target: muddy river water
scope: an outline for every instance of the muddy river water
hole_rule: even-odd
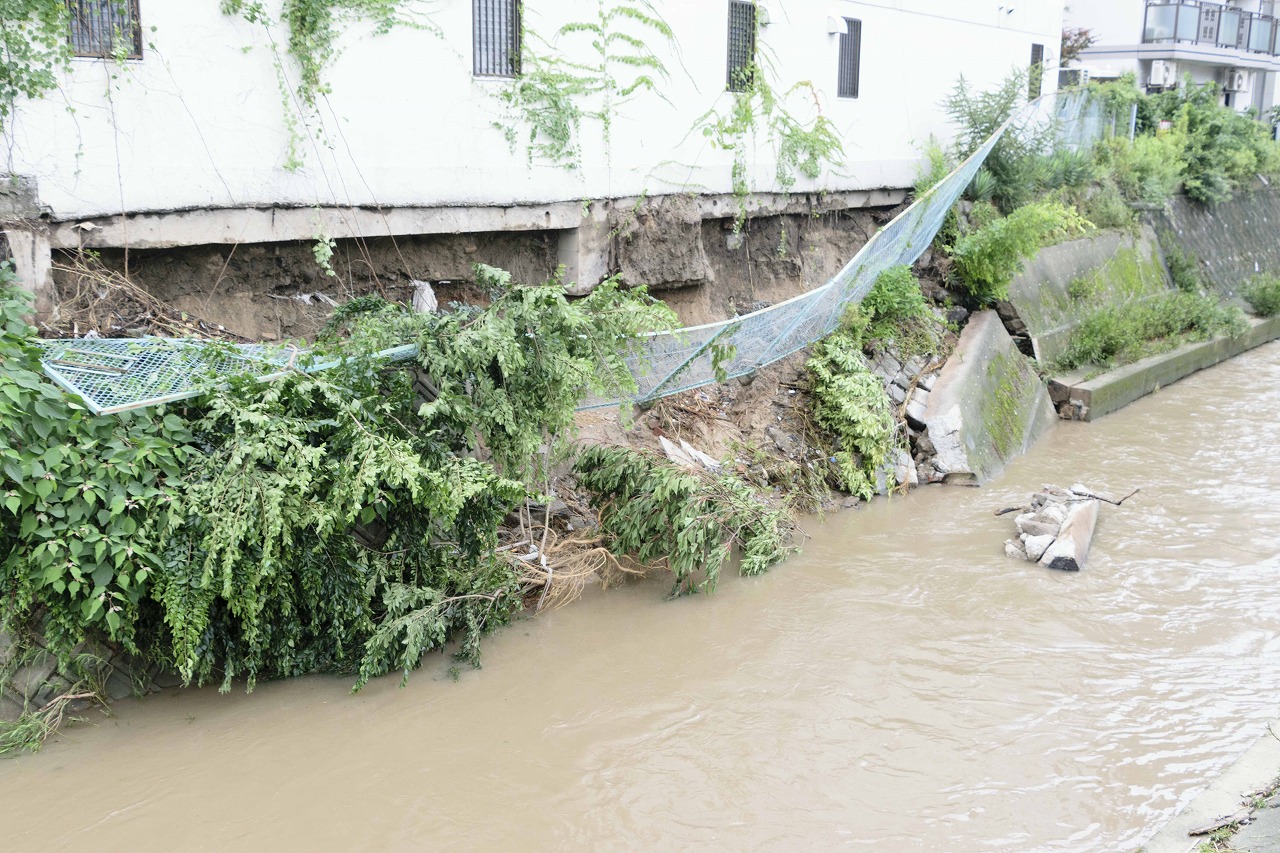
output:
[[[617,849],[1080,851],[1133,850],[1258,736],[1277,713],[1280,678],[1280,347],[1274,344],[1177,384],[1093,425],[1063,424],[984,489],[933,487],[811,524],[805,553],[758,579],[726,578],[715,595],[666,602],[663,580],[635,583],[508,629],[489,640],[484,669],[451,681],[447,659],[436,658],[401,690],[393,677],[351,697],[348,680],[318,677],[261,686],[252,695],[176,690],[115,706],[115,716],[75,727],[36,755],[0,763],[0,848],[143,850]],[[1043,482],[1078,482],[1115,495],[1143,488],[1123,509],[1104,508],[1090,563],[1079,575],[1053,573],[1005,558],[1000,547],[1013,525],[992,510],[1020,502]]]

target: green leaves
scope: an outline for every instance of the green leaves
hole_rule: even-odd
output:
[[[890,402],[880,379],[869,371],[862,353],[862,339],[871,315],[857,306],[851,306],[838,330],[816,345],[806,367],[810,375],[812,408],[815,420],[836,439],[836,450],[833,459],[842,486],[849,493],[868,501],[874,496],[877,473],[886,463],[895,441],[895,420],[890,409]],[[895,275],[885,280],[884,290],[891,292],[897,287]]]
[[[715,475],[681,469],[652,454],[621,448],[593,446],[583,449],[574,466],[580,484],[591,493],[593,505],[599,510],[604,531],[612,538],[611,548],[634,555],[641,563],[664,565],[676,575],[672,595],[714,590],[721,567],[734,546],[740,550],[742,575],[760,574],[793,552],[793,524],[787,511],[768,505],[750,486],[732,474]]]
[[[1014,278],[1022,268],[1024,260],[1032,256],[1042,248],[1055,242],[1085,233],[1091,226],[1074,208],[1057,201],[1045,201],[1022,206],[1006,217],[999,217],[958,239],[949,251],[955,262],[957,273],[970,293],[981,302],[991,302],[1007,298],[1008,289]]]

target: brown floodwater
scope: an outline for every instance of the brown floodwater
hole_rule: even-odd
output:
[[[401,690],[392,677],[350,696],[348,680],[318,677],[260,686],[252,695],[176,690],[116,705],[113,717],[74,727],[35,755],[0,762],[0,847],[11,851],[81,847],[114,850],[650,849],[1108,851],[1134,849],[1263,732],[1280,695],[1280,348],[1274,344],[1164,390],[1093,425],[1064,424],[983,489],[933,487],[812,523],[805,553],[758,579],[725,578],[717,594],[667,602],[665,580],[634,583],[504,630],[487,643],[484,669],[451,681],[448,660],[437,656]],[[1046,482],[1078,482],[1116,496],[1143,488],[1123,509],[1104,508],[1089,564],[1080,575],[1054,573],[1002,556],[1012,521],[992,515]]]

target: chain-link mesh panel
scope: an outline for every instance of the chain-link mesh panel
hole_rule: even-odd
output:
[[[893,266],[914,264],[932,242],[950,211],[1008,127],[1053,128],[1057,148],[1086,149],[1101,135],[1103,124],[1098,107],[1084,92],[1050,94],[1027,105],[950,174],[877,233],[831,281],[814,290],[756,312],[716,323],[648,335],[629,363],[639,388],[633,400],[644,401],[747,374],[804,348],[833,332],[847,307],[862,300],[881,273]],[[334,366],[335,362],[316,364],[296,349],[150,338],[134,340],[85,339],[45,341],[44,369],[60,386],[83,397],[93,411],[107,414],[191,397],[218,384],[228,376],[255,370],[266,380],[292,369],[315,371]],[[390,358],[411,358],[415,347],[407,345],[378,354]],[[582,409],[618,405],[621,399],[587,399]]]

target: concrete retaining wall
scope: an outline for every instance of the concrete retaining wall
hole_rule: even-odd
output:
[[[0,633],[0,721],[15,721],[24,711],[37,712],[63,695],[94,692],[104,701],[114,701],[128,696],[139,695],[181,683],[176,676],[160,672],[157,668],[144,666],[120,650],[88,645],[77,650],[70,673],[59,665],[55,657],[36,641],[21,649],[9,635]],[[67,710],[74,712],[93,704],[92,699],[78,699],[69,704]]]
[[[1237,293],[1241,282],[1259,272],[1280,274],[1280,188],[1272,188],[1237,195],[1231,201],[1211,207],[1200,205],[1183,196],[1175,197],[1167,209],[1150,215],[1150,220],[1156,227],[1170,229],[1183,247],[1196,255],[1214,286],[1229,296]]]
[[[937,453],[934,464],[946,482],[984,482],[999,472],[1010,459],[1022,453],[1057,419],[1046,389],[1028,358],[1019,351],[995,311],[982,311],[972,317],[931,391],[923,420]]]
[[[1246,334],[1235,338],[1221,338],[1184,345],[1176,349],[1147,358],[1089,379],[1086,369],[1050,381],[1050,395],[1061,412],[1072,419],[1091,421],[1117,410],[1163,387],[1202,369],[1212,366],[1280,336],[1280,316],[1251,320],[1251,328]]]
[[[1171,284],[1161,256],[1154,230],[1147,225],[1136,236],[1123,232],[1108,232],[1046,248],[1030,261],[1010,287],[1010,299],[997,307],[1010,332],[1028,337],[1033,355],[1043,363],[1051,363],[1067,351],[1072,330],[1102,303],[1142,297],[1168,289]]]

